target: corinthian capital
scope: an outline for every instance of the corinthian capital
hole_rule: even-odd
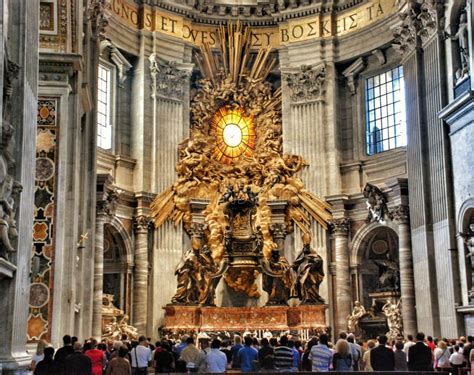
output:
[[[438,0],[423,0],[421,4],[419,13],[418,18],[421,23],[421,28],[419,31],[419,35],[424,43],[428,39],[435,33],[443,28],[444,18],[443,19],[444,8],[444,4]]]
[[[314,67],[303,65],[299,69],[299,71],[294,73],[288,73],[284,75],[284,80],[291,92],[290,96],[293,102],[304,102],[317,100],[321,100],[324,94],[326,77],[326,65],[321,65],[317,67]]]
[[[151,87],[152,91],[152,97],[154,98],[158,96],[169,99],[182,100],[184,99],[185,89],[190,76],[190,72],[185,70],[179,69],[177,61],[166,61],[159,59],[156,54],[152,54],[149,58],[150,66],[150,70],[152,81]]]
[[[133,221],[134,228],[136,232],[144,232],[148,231],[148,228],[150,224],[150,218],[146,216],[142,215],[141,215],[134,218],[134,223]]]
[[[390,216],[392,220],[400,224],[408,224],[409,222],[409,207],[406,205],[401,205],[390,211]]]
[[[414,3],[410,3],[406,11],[400,15],[402,20],[402,24],[394,30],[393,34],[394,38],[393,46],[401,55],[405,55],[415,49],[415,47],[419,46],[419,31],[423,28],[422,23],[419,18],[420,8],[419,4]]]
[[[333,219],[330,224],[331,229],[333,233],[337,236],[337,235],[342,236],[347,236],[349,232],[350,224],[350,219],[348,218],[340,218],[338,219]]]
[[[105,12],[107,5],[107,0],[90,0],[87,9],[87,18],[92,24],[93,29],[95,29],[95,33],[97,38],[101,40],[105,39],[105,29],[108,25],[109,21],[108,22],[108,17]]]

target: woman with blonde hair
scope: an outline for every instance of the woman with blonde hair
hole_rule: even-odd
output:
[[[333,357],[333,367],[334,371],[347,372],[353,370],[352,363],[351,347],[348,342],[344,339],[339,339],[336,343],[334,356]]]
[[[32,357],[32,359],[29,368],[30,371],[34,371],[36,369],[36,365],[41,361],[44,359],[44,350],[47,346],[47,342],[44,340],[40,340],[37,344],[36,352],[35,353]]]
[[[449,359],[451,354],[445,341],[440,341],[434,351],[435,369],[438,371],[445,371],[443,370],[448,369],[451,367]]]

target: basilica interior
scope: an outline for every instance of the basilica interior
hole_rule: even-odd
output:
[[[0,367],[13,372],[28,366],[31,348],[41,339],[59,347],[64,334],[108,339],[124,333],[157,339],[165,334],[235,332],[289,332],[306,339],[317,333],[353,332],[357,337],[374,337],[382,332],[392,337],[422,332],[445,338],[474,334],[474,114],[474,4],[467,0],[0,0],[2,13],[0,33],[0,107],[2,114],[0,161],[0,332]]]

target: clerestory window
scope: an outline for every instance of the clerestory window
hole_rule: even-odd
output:
[[[112,105],[111,94],[111,88],[112,70],[105,66],[106,65],[99,64],[98,75],[98,88],[97,111],[97,146],[106,150],[112,150],[112,122],[111,109]]]

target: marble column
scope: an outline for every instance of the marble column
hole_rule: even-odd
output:
[[[95,235],[94,272],[93,303],[92,332],[92,336],[100,340],[102,333],[102,310],[103,288],[104,249],[104,229],[105,219],[106,219],[102,200],[97,203],[97,211]]]
[[[335,249],[336,293],[335,334],[337,334],[347,329],[347,317],[351,311],[351,303],[352,299],[349,263],[348,238],[350,223],[349,219],[346,218],[334,219],[332,223],[332,228],[335,241]]]
[[[135,225],[135,250],[134,261],[135,265],[134,269],[133,296],[133,324],[138,330],[139,334],[146,334],[147,323],[148,287],[148,269],[149,265],[148,258],[148,226],[149,222],[146,216],[140,216],[136,218]]]
[[[399,244],[399,257],[400,277],[401,301],[401,307],[402,313],[404,334],[416,334],[417,330],[415,303],[415,296],[411,239],[409,219],[409,207],[405,205],[401,205],[391,212],[393,219],[398,224]]]

